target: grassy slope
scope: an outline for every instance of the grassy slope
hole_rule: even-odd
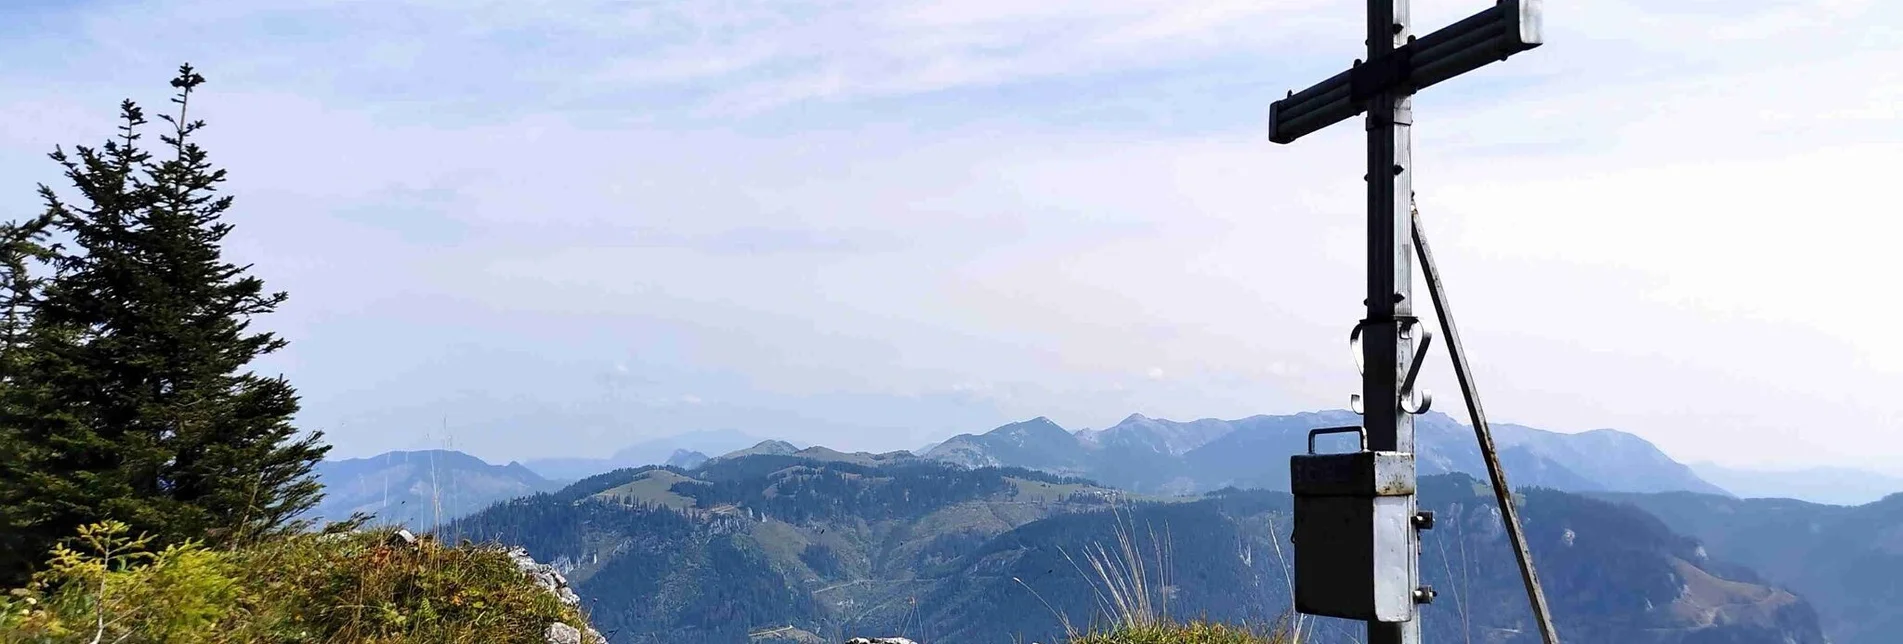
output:
[[[34,588],[16,590],[0,599],[0,642],[90,642],[96,632],[102,596],[107,624],[103,641],[376,643],[421,642],[469,643],[539,641],[554,621],[585,629],[586,617],[531,582],[499,548],[478,546],[446,547],[424,538],[415,544],[390,545],[387,531],[338,535],[298,535],[227,552],[190,548],[109,566],[76,559],[66,565],[55,563]]]
[[[643,473],[632,481],[595,494],[597,498],[627,502],[644,502],[662,506],[677,510],[683,510],[693,507],[694,500],[673,492],[671,488],[678,483],[695,480],[689,477],[667,470],[652,470]]]
[[[498,521],[473,532],[485,539],[515,539],[546,560],[576,562],[567,577],[599,604],[594,607],[601,628],[645,632],[661,624],[686,625],[718,613],[720,623],[740,623],[754,631],[795,626],[828,634],[892,634],[916,626],[924,597],[956,573],[955,558],[1004,532],[1048,516],[1106,508],[1105,498],[1127,496],[1082,482],[1047,480],[1032,472],[992,474],[1003,486],[976,497],[913,497],[884,501],[867,515],[797,517],[782,495],[790,492],[811,500],[820,513],[832,502],[864,503],[894,488],[919,484],[910,477],[943,469],[939,465],[896,463],[893,469],[861,470],[857,459],[803,453],[798,457],[729,457],[692,471],[653,469],[608,473],[543,499],[531,499],[475,517],[480,522],[512,512],[535,518],[520,525]],[[667,508],[682,516],[688,531],[661,538],[642,520],[620,520],[647,512],[622,506],[631,502]],[[780,587],[813,598],[811,607],[763,606],[751,595]],[[757,510],[722,511],[736,501],[713,487],[743,480],[758,498],[740,505]],[[540,534],[541,528],[568,524],[589,526],[582,535]],[[799,484],[827,477],[828,491],[817,497]],[[705,632],[674,633],[689,641]]]

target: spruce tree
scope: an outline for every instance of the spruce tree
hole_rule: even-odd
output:
[[[23,555],[30,547],[23,534],[10,527],[22,522],[16,516],[21,503],[15,487],[5,483],[20,478],[16,470],[27,462],[27,454],[33,447],[16,430],[32,405],[28,403],[34,390],[19,376],[31,357],[32,345],[27,342],[34,307],[44,276],[36,272],[52,260],[58,250],[45,244],[49,219],[43,216],[30,221],[0,223],[0,586],[19,581],[30,561]]]
[[[51,256],[52,274],[35,298],[18,365],[14,364],[0,423],[0,438],[24,449],[0,475],[0,533],[29,553],[38,553],[82,524],[112,518],[153,533],[163,542],[192,538],[229,543],[302,526],[295,518],[321,498],[311,470],[328,449],[317,432],[302,434],[291,424],[299,402],[289,382],[248,371],[254,359],[285,347],[283,338],[249,329],[252,318],[274,311],[286,294],[266,291],[261,280],[222,258],[221,244],[233,227],[222,219],[234,203],[230,196],[217,194],[227,172],[214,168],[193,137],[206,124],[189,118],[190,98],[204,79],[187,64],[174,80],[176,115],[166,114],[158,158],[139,147],[144,112],[130,100],[122,104],[120,134],[100,149],[77,147],[75,156],[53,152],[79,196],[71,202],[42,185],[47,220],[73,251]]]

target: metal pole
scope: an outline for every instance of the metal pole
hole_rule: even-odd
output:
[[[1496,498],[1503,515],[1506,531],[1511,541],[1528,598],[1545,644],[1558,644],[1559,640],[1551,618],[1551,613],[1536,573],[1507,480],[1498,460],[1496,450],[1452,315],[1449,304],[1417,211],[1412,214],[1412,237],[1454,368],[1479,444]]]
[[[1410,359],[1411,342],[1400,333],[1402,320],[1411,320],[1411,253],[1409,248],[1411,209],[1411,100],[1405,87],[1389,87],[1370,100],[1366,123],[1368,134],[1368,274],[1365,328],[1363,336],[1364,365],[1362,402],[1369,450],[1413,453],[1414,447],[1413,418],[1400,409],[1400,367]],[[1404,577],[1406,589],[1418,587],[1418,534],[1408,519],[1415,514],[1415,496],[1389,497],[1401,507],[1377,508],[1377,514],[1400,514],[1404,527],[1399,535],[1377,529],[1376,574]],[[1367,59],[1371,65],[1408,40],[1409,0],[1369,0],[1367,31]],[[1367,622],[1367,644],[1421,644],[1420,620],[1416,617],[1400,623]]]

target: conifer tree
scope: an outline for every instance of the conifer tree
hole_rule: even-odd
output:
[[[49,218],[42,216],[30,221],[0,223],[0,582],[17,581],[29,561],[22,555],[30,546],[19,531],[11,529],[20,500],[14,487],[5,484],[19,477],[9,472],[25,464],[31,446],[14,430],[32,406],[27,402],[33,390],[20,375],[31,356],[32,347],[27,341],[35,303],[44,277],[34,272],[51,261],[57,250],[44,244]]]
[[[111,518],[157,535],[162,543],[194,538],[225,544],[302,526],[295,517],[315,504],[322,494],[310,471],[327,450],[318,432],[300,433],[291,422],[299,401],[289,382],[249,372],[251,362],[286,345],[284,339],[248,328],[255,317],[272,312],[287,297],[222,257],[221,244],[233,227],[222,219],[234,202],[217,191],[227,172],[214,168],[193,136],[206,124],[189,118],[190,98],[204,79],[186,64],[172,82],[176,114],[160,115],[166,126],[157,158],[139,147],[144,112],[130,100],[122,103],[120,133],[100,149],[78,147],[72,157],[58,149],[52,154],[79,195],[71,202],[42,185],[47,221],[73,248],[50,256],[53,273],[35,296],[21,351],[0,405],[0,440],[23,446],[21,455],[0,471],[0,533],[27,553],[39,553],[81,525]]]

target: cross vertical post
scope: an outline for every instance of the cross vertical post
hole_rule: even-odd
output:
[[[1367,102],[1367,289],[1362,348],[1364,367],[1362,387],[1363,419],[1369,450],[1412,454],[1414,450],[1413,416],[1401,410],[1401,367],[1410,359],[1411,343],[1399,327],[1412,313],[1411,178],[1411,96],[1404,86],[1381,87]],[[1391,59],[1393,51],[1407,42],[1410,30],[1408,0],[1369,0],[1367,19],[1367,65]],[[1378,530],[1374,536],[1373,574],[1398,580],[1400,588],[1418,587],[1418,532],[1412,529]],[[1421,644],[1420,619],[1401,622],[1367,621],[1367,644]],[[1415,512],[1415,495],[1375,497],[1375,525],[1409,525]]]
[[[1414,386],[1430,336],[1413,315],[1412,96],[1422,89],[1540,45],[1540,0],[1496,0],[1495,6],[1418,39],[1412,36],[1408,0],[1367,0],[1367,57],[1348,70],[1271,105],[1269,140],[1284,144],[1364,112],[1367,135],[1367,267],[1365,315],[1353,334],[1363,369],[1361,390],[1356,401],[1363,426],[1311,430],[1308,453],[1291,457],[1291,490],[1294,494],[1295,602],[1301,613],[1365,620],[1368,644],[1421,644],[1417,605],[1433,600],[1435,592],[1419,583],[1419,531],[1433,527],[1432,514],[1416,512],[1414,414],[1425,413],[1430,400]],[[1343,454],[1315,454],[1317,435],[1349,432],[1361,434],[1361,450]]]

